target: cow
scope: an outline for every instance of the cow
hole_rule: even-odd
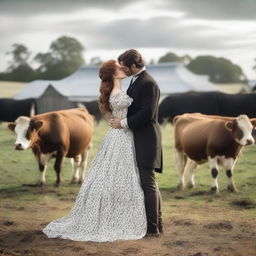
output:
[[[83,106],[81,107],[85,107],[88,111],[94,118],[94,119],[98,125],[100,121],[100,120],[104,118],[103,117],[99,109],[99,104],[98,100],[93,100],[95,101],[90,101],[78,103],[78,107]]]
[[[194,172],[197,166],[208,161],[213,181],[212,179],[211,191],[216,193],[219,192],[217,179],[218,173],[218,166],[224,167],[228,180],[228,190],[236,193],[237,190],[233,180],[233,172],[236,160],[241,150],[244,146],[253,144],[255,142],[252,133],[256,126],[256,119],[250,119],[245,115],[240,115],[237,117],[224,117],[212,115],[206,115],[196,113],[192,114],[187,114],[179,115],[174,118],[174,129],[175,151],[175,160],[176,166],[179,172],[179,177],[180,181],[178,186],[182,191],[184,188],[184,179],[185,171],[189,172],[189,177],[188,187],[194,187]]]
[[[83,181],[88,158],[88,154],[91,147],[91,142],[93,130],[93,117],[84,108],[77,108],[73,109],[63,110],[44,113],[30,117],[21,116],[13,123],[9,123],[8,128],[17,134],[15,145],[15,150],[24,150],[28,148],[31,148],[38,162],[40,172],[39,173],[39,178],[36,185],[41,187],[45,182],[45,174],[48,161],[55,156],[54,168],[57,176],[55,186],[59,187],[61,183],[61,176],[60,176],[62,164],[64,157],[73,158],[73,175],[71,183],[80,183]]]
[[[20,116],[33,116],[35,113],[35,104],[34,99],[18,100],[11,99],[7,98],[0,98],[0,121],[9,122],[13,122]]]
[[[249,118],[253,118],[256,117],[256,93],[249,93],[229,94],[225,94],[223,93],[218,95],[219,99],[219,103],[220,115],[223,116],[228,116],[235,117],[241,114],[246,114]]]
[[[160,124],[163,124],[165,118],[168,122],[172,123],[173,119],[176,115],[180,115],[186,113],[190,113],[199,112],[204,114],[219,115],[220,110],[219,109],[218,98],[219,92],[188,92],[184,93],[175,93],[170,95],[163,99],[159,106],[159,116],[158,120]]]
[[[220,92],[188,92],[186,93],[180,93],[172,94],[165,98],[161,103],[159,107],[159,123],[163,123],[164,119],[166,119],[172,123],[173,119],[176,115],[181,115],[185,113],[191,113],[198,112],[209,115],[213,115],[228,116],[235,117],[241,114],[246,114],[250,118],[256,117],[256,93],[250,93],[228,94]]]

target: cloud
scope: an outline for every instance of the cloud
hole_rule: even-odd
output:
[[[256,5],[255,0],[161,0],[134,0],[128,1],[110,0],[0,0],[0,32],[1,36],[0,45],[0,56],[10,50],[13,43],[23,43],[34,53],[47,51],[52,41],[63,35],[75,37],[84,45],[89,56],[95,55],[104,56],[104,52],[112,53],[121,52],[125,49],[132,48],[142,49],[151,59],[150,52],[173,51],[179,53],[208,54],[216,53],[215,55],[231,56],[237,54],[236,59],[239,65],[239,56],[245,62],[244,55],[248,61],[249,56],[248,51],[255,52],[256,38],[256,17],[255,13]],[[1,70],[4,65],[5,58],[1,58]]]
[[[21,16],[45,14],[53,14],[65,13],[67,14],[81,10],[90,8],[94,9],[111,10],[116,12],[129,6],[139,4],[150,7],[154,6],[156,8],[154,9],[184,12],[187,17],[218,20],[256,20],[255,10],[256,10],[256,0],[186,0],[160,0],[156,1],[148,0],[132,0],[128,1],[112,0],[77,0],[73,1],[69,0],[0,0],[0,15],[12,15]],[[137,11],[141,11],[138,8]]]
[[[27,16],[28,15],[36,15],[44,13],[47,14],[69,13],[74,12],[80,10],[84,8],[98,8],[106,10],[110,9],[114,10],[118,10],[126,6],[139,1],[139,0],[122,1],[118,0],[74,0],[76,1],[68,0],[0,0],[0,14],[5,15]]]
[[[240,29],[246,27],[247,31],[240,32],[233,28],[229,27],[233,24],[229,21],[223,22],[210,22],[199,20],[194,20],[194,22],[187,23],[182,20],[168,17],[159,17],[145,20],[135,19],[127,19],[115,21],[92,23],[89,21],[81,21],[65,22],[57,25],[55,30],[62,31],[67,31],[72,28],[73,33],[77,34],[89,48],[96,48],[115,49],[135,47],[136,48],[169,48],[178,48],[176,49],[188,48],[201,50],[228,49],[256,44],[256,28],[252,22],[246,22]]]
[[[161,0],[162,8],[168,8],[177,10],[185,12],[188,17],[205,19],[210,20],[208,19],[219,20],[256,20],[255,9],[256,11],[256,1],[254,0],[194,0]]]

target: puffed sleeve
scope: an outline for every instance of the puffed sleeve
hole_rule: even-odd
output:
[[[124,100],[128,107],[129,106],[132,104],[133,100],[131,97],[126,94],[124,96]]]

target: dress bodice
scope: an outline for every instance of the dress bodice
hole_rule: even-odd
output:
[[[112,114],[114,117],[121,118],[121,119],[126,118],[127,114],[128,108],[131,104],[133,100],[132,98],[127,95],[124,91],[120,91],[120,92],[114,95],[109,98],[110,106],[112,110]]]

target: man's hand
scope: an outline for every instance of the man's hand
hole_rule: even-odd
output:
[[[122,128],[120,123],[121,119],[119,118],[111,118],[109,122],[109,125],[113,128],[119,129]]]

